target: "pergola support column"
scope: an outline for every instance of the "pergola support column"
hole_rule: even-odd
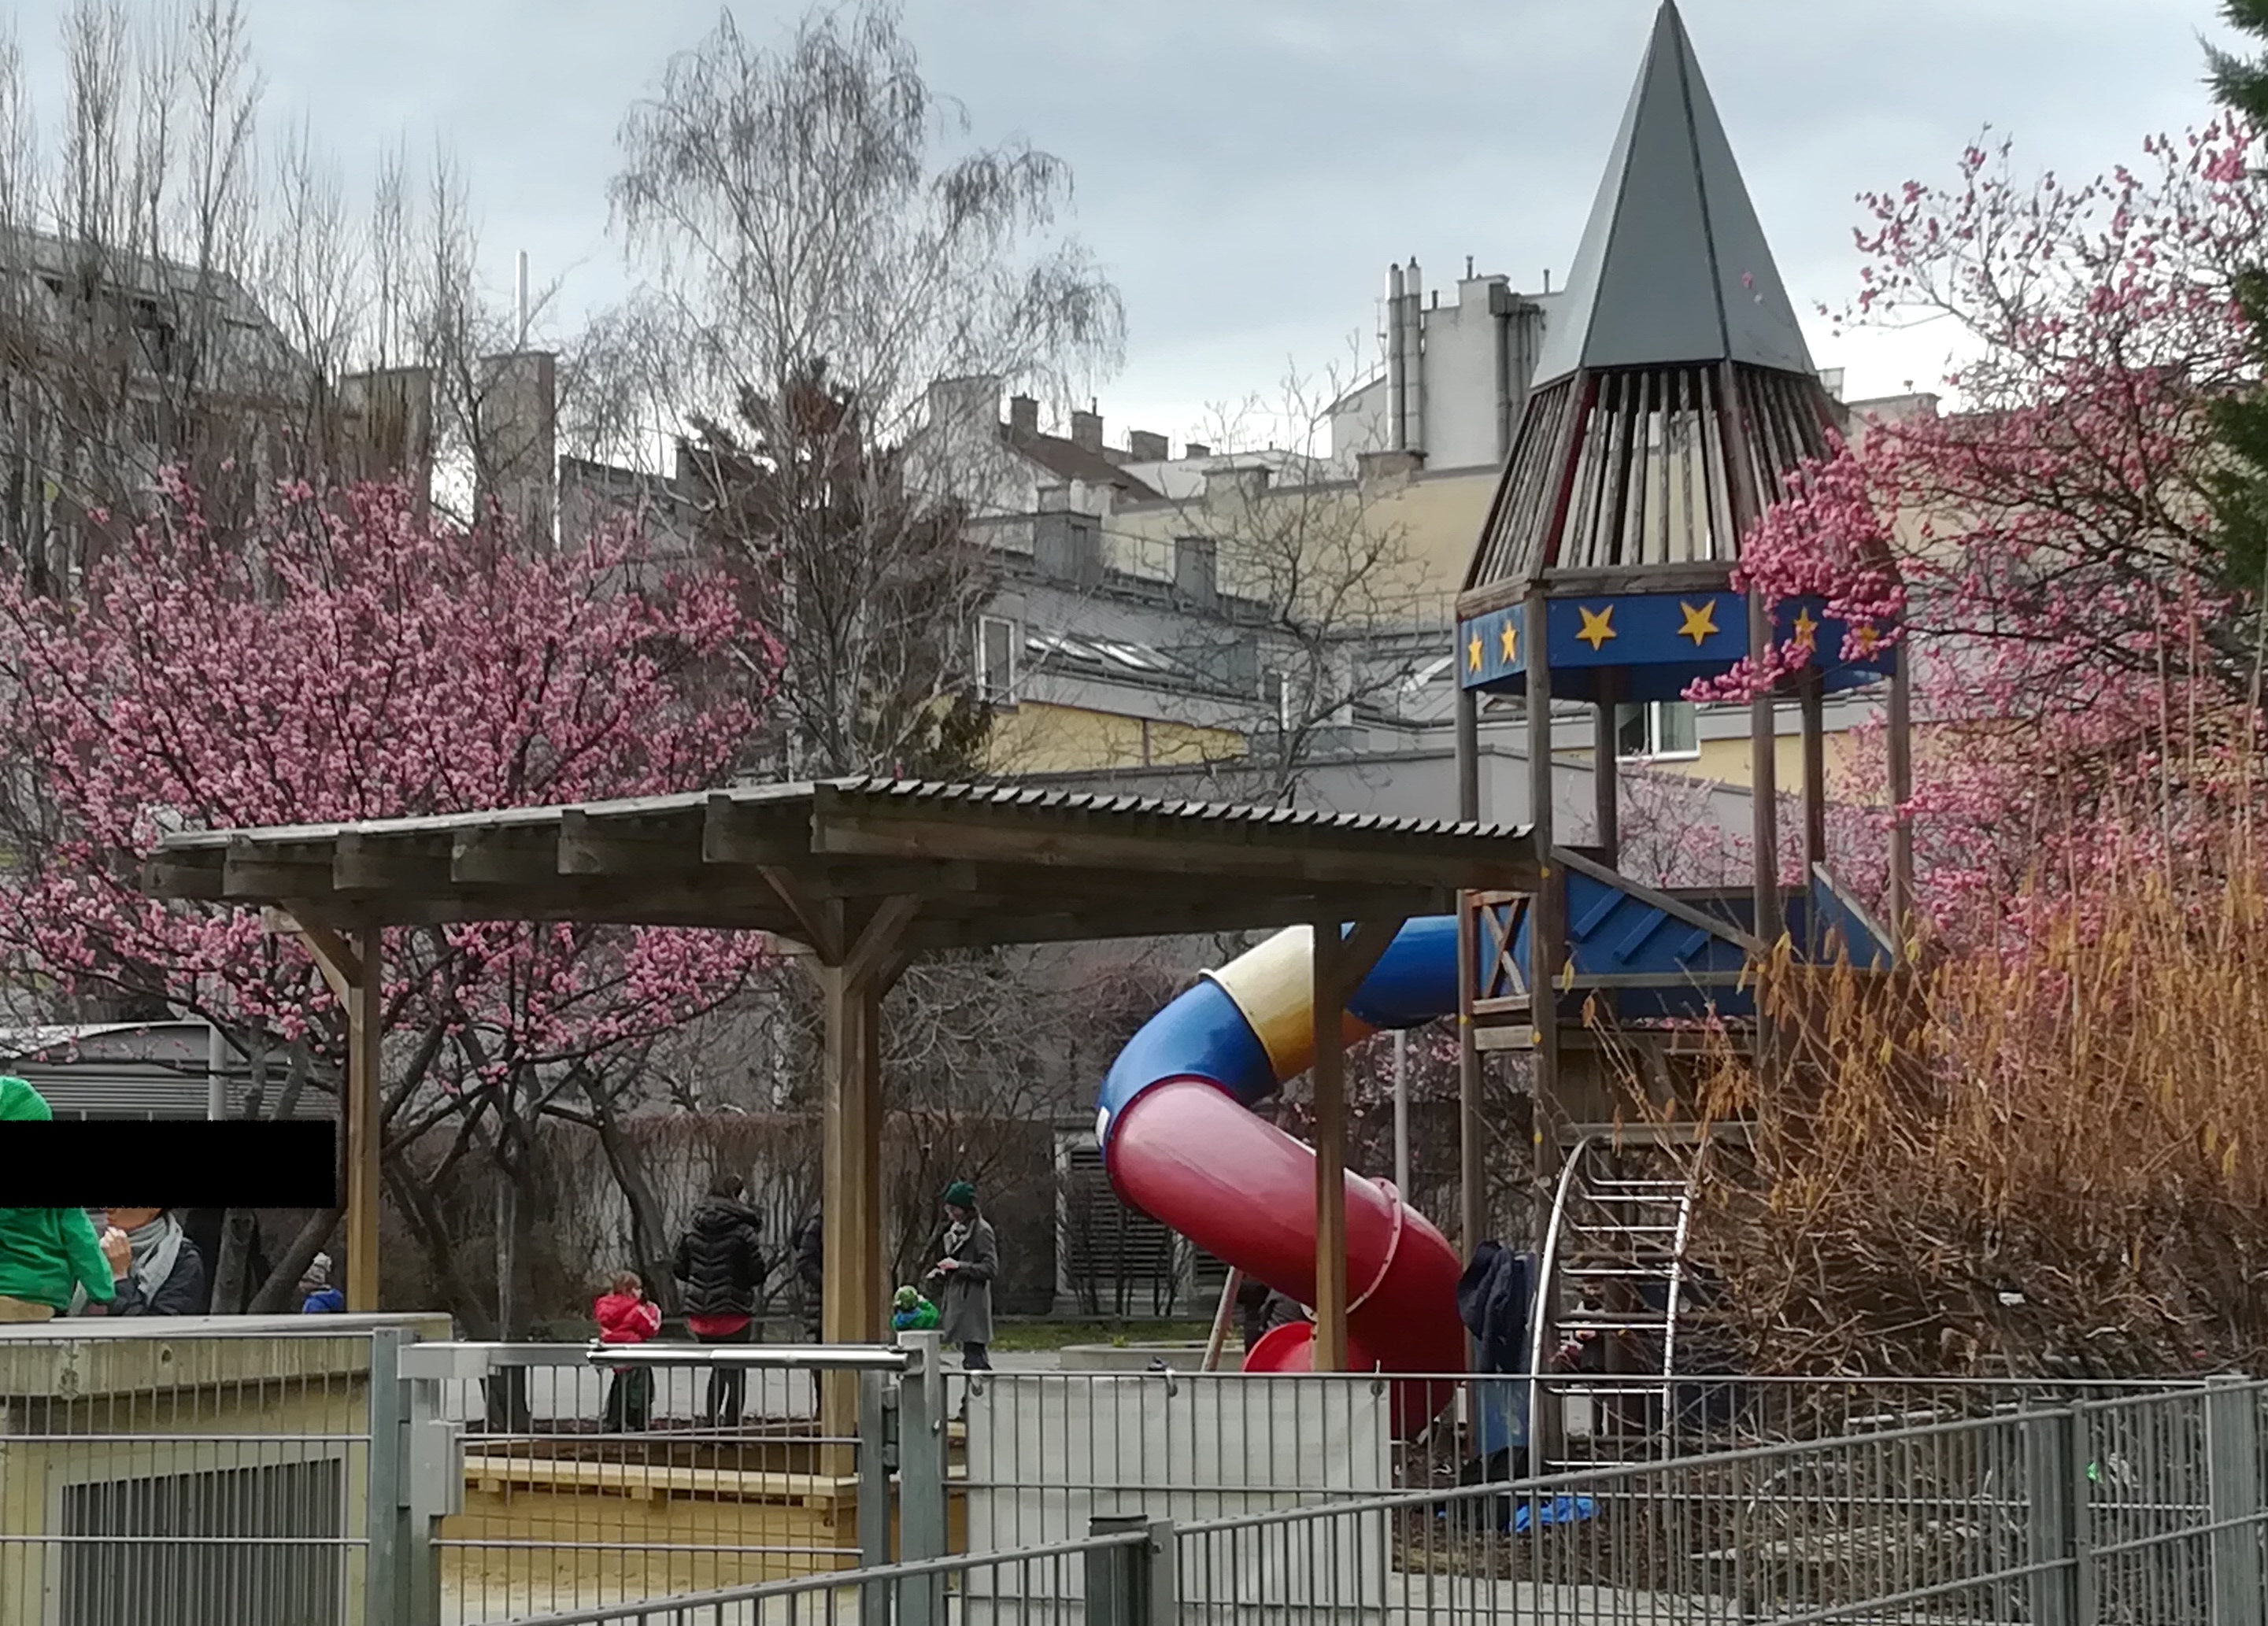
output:
[[[276,929],[300,938],[344,1012],[347,1051],[339,1120],[342,1134],[343,1196],[342,1226],[346,1259],[344,1290],[347,1310],[360,1314],[379,1310],[379,1218],[382,1187],[382,1116],[383,961],[380,933],[368,929],[350,938],[294,915],[275,923]]]
[[[1404,923],[1395,919],[1361,923],[1347,936],[1337,923],[1320,923],[1315,926],[1313,971],[1314,1058],[1312,1078],[1315,1124],[1316,1246],[1315,1341],[1312,1366],[1318,1372],[1346,1371],[1349,1364],[1347,1325],[1346,1120],[1344,1082],[1344,1027],[1346,1003],[1387,949]]]

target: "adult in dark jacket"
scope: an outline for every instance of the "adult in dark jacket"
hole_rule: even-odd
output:
[[[821,1313],[824,1285],[824,1232],[821,1214],[815,1210],[799,1227],[794,1239],[794,1262],[804,1335],[811,1342],[822,1342]]]
[[[999,1255],[993,1227],[978,1212],[974,1186],[967,1181],[955,1181],[944,1192],[944,1205],[948,1222],[942,1240],[942,1256],[926,1279],[939,1291],[941,1313],[939,1330],[945,1342],[961,1344],[964,1371],[990,1371],[988,1347],[992,1336],[991,1284],[999,1271]]]
[[[755,1335],[755,1314],[766,1267],[761,1247],[762,1218],[742,1200],[745,1188],[739,1176],[728,1174],[718,1175],[677,1247],[673,1273],[682,1284],[688,1328],[698,1343],[713,1344],[752,1342]],[[706,1392],[703,1419],[710,1427],[738,1428],[745,1394],[745,1368],[712,1368]]]
[[[204,1265],[195,1246],[173,1212],[155,1208],[110,1208],[103,1242],[115,1276],[115,1296],[104,1313],[111,1316],[195,1316],[203,1313],[207,1301]]]

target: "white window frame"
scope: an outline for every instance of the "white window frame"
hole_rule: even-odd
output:
[[[1617,760],[1629,762],[1694,761],[1699,757],[1698,707],[1694,703],[1683,701],[1635,703],[1643,708],[1645,721],[1645,749],[1634,754],[1621,749],[1622,732],[1629,707],[1618,707],[1616,720]],[[1663,749],[1665,709],[1673,706],[1684,707],[1690,720],[1690,731],[1693,744],[1688,748]]]
[[[984,703],[1005,706],[1016,703],[1019,659],[1022,634],[1019,622],[1009,617],[980,614],[977,622],[975,657],[978,696]],[[990,647],[994,636],[1000,636],[1005,651],[1005,674],[993,671]]]

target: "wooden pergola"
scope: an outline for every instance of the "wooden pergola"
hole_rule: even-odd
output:
[[[1343,1005],[1402,920],[1455,909],[1460,890],[1532,890],[1537,866],[1528,832],[1480,825],[923,782],[855,779],[733,789],[662,798],[341,824],[183,833],[167,836],[146,869],[145,888],[158,897],[265,909],[274,927],[301,935],[341,997],[348,1017],[345,1222],[350,1308],[375,1309],[379,1157],[380,928],[479,922],[566,922],[762,931],[808,960],[824,996],[823,1210],[827,1231],[821,1330],[830,1343],[875,1341],[887,1327],[880,1209],[880,1004],[906,964],[925,952],[1316,924],[1343,947],[1315,957],[1319,1366],[1344,1364]]]

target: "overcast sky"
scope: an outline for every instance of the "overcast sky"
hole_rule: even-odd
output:
[[[1345,360],[1349,335],[1373,331],[1386,263],[1416,254],[1436,286],[1474,261],[1528,290],[1565,274],[1646,38],[1656,0],[907,0],[907,20],[933,85],[965,102],[981,137],[1019,135],[1069,159],[1078,184],[1078,229],[1123,288],[1130,325],[1128,364],[1101,398],[1112,441],[1133,426],[1184,434],[1211,404],[1270,390],[1289,363],[1313,372]],[[1684,0],[1683,16],[1797,308],[1844,304],[1855,277],[1855,192],[1943,175],[1983,123],[2015,135],[2021,158],[2076,176],[2132,156],[2142,135],[2208,117],[2198,40],[2217,10],[2205,0]],[[563,277],[566,307],[609,299],[622,284],[602,202],[620,114],[718,14],[710,0],[247,0],[273,120],[306,115],[357,175],[401,136],[452,143],[471,180],[497,283],[508,286],[513,252],[529,251],[538,283]],[[1945,347],[1939,339],[1838,340],[1810,320],[1815,360],[1848,368],[1853,396],[1932,382]],[[42,92],[55,83],[52,0],[19,0],[18,26]],[[776,37],[802,9],[796,0],[741,0],[730,8],[751,36]]]

